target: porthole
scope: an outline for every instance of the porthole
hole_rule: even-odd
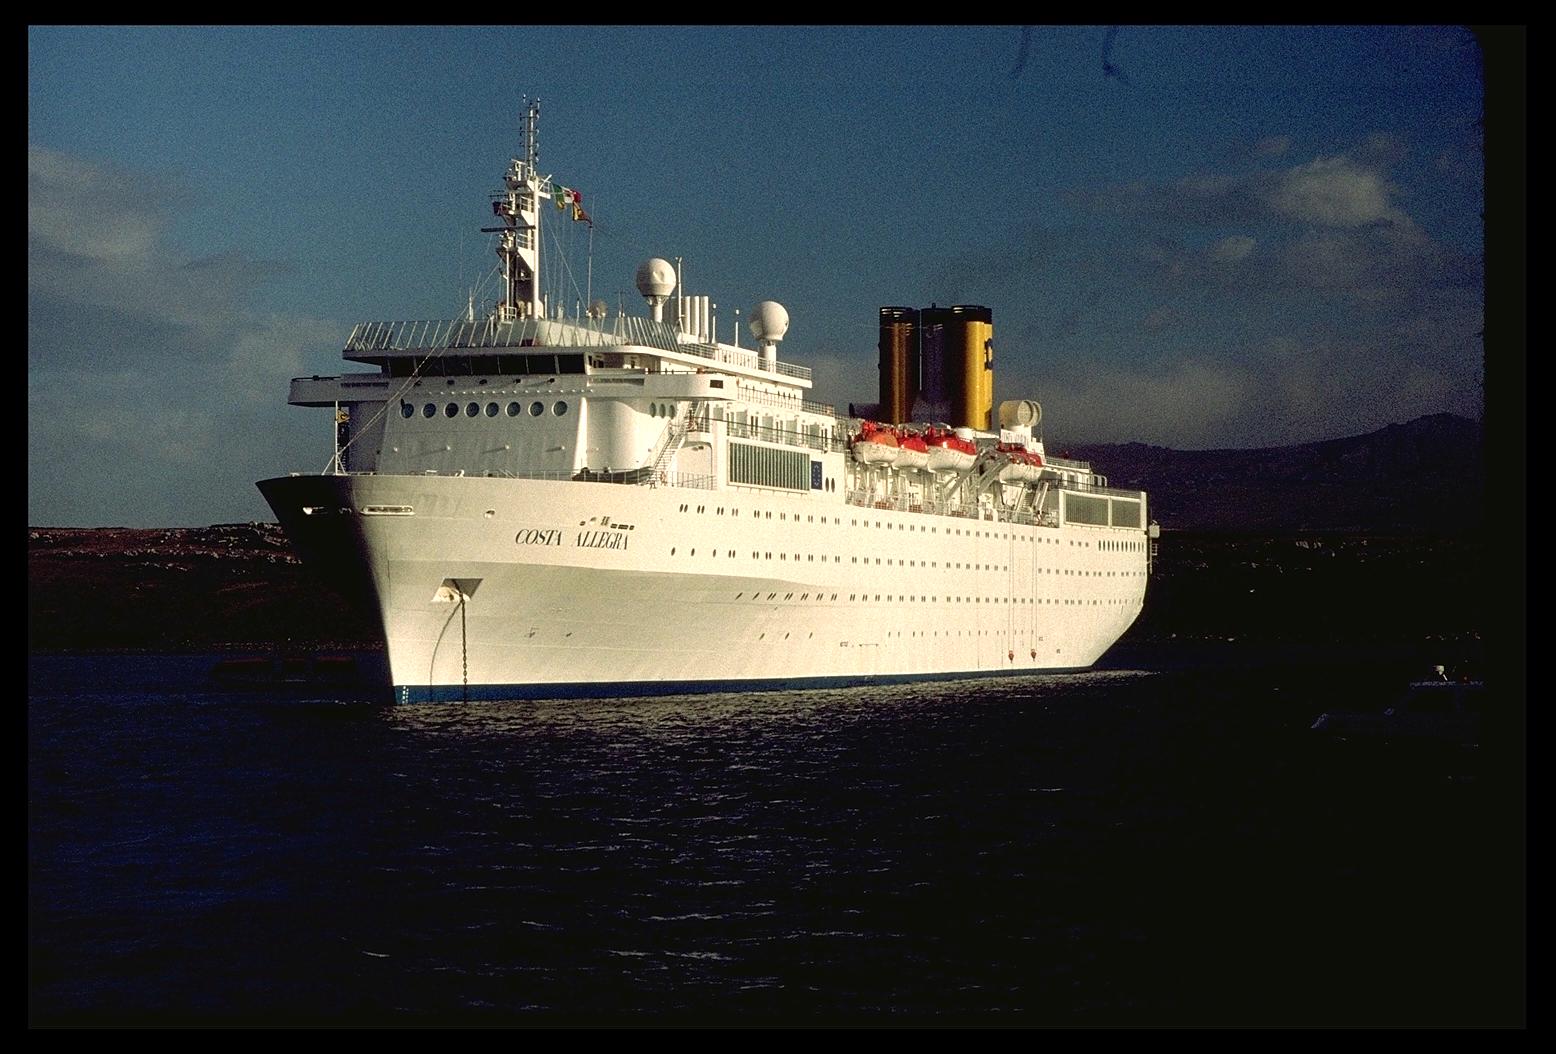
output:
[[[494,417],[498,416],[500,409],[497,403],[493,402],[487,404],[486,409],[486,416],[490,417]]]
[[[407,402],[402,401],[401,408],[402,418],[410,418],[414,416],[415,410],[414,406]]]
[[[552,408],[553,414],[558,417],[564,416],[567,412],[568,406],[565,401],[557,401]]]
[[[508,402],[506,409],[507,416],[512,417],[518,416],[521,412],[520,404],[516,402]]]
[[[437,411],[435,404],[431,403],[427,403],[423,408],[423,416],[427,418],[431,418],[435,416]]]
[[[658,418],[658,405],[651,402],[650,411],[651,418]]]
[[[459,408],[457,403],[449,402],[445,408],[445,415],[449,418],[453,418],[457,416],[459,412]]]
[[[535,401],[530,404],[529,411],[530,415],[534,417],[540,417],[544,412],[544,405],[539,401]]]
[[[480,405],[477,403],[472,401],[467,404],[465,413],[469,417],[477,417],[480,413]]]

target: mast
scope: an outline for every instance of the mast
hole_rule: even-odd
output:
[[[502,227],[482,228],[483,233],[498,233],[499,238],[496,250],[502,269],[503,293],[497,308],[498,321],[510,321],[516,318],[539,318],[545,315],[539,280],[541,238],[539,201],[542,194],[541,180],[537,173],[539,100],[526,100],[524,159],[513,158],[504,178],[505,190],[492,200],[493,213],[504,223]]]

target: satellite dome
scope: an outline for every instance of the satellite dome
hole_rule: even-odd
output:
[[[636,287],[643,297],[668,297],[676,288],[676,275],[674,267],[670,262],[660,258],[651,258],[638,266],[635,277]]]
[[[749,322],[750,329],[754,337],[761,341],[775,343],[782,340],[789,326],[789,316],[785,308],[777,301],[765,301],[758,304],[752,309]]]

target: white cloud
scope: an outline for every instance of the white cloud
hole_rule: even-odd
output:
[[[1220,434],[1244,413],[1255,392],[1254,378],[1241,368],[1211,360],[1189,358],[1150,370],[1067,370],[1053,377],[1042,389],[1048,431],[1059,443],[1072,436],[1074,441],[1142,441],[1166,446],[1192,447],[1209,436]]]
[[[310,371],[303,358],[337,351],[344,334],[338,323],[310,318],[259,314],[251,307],[253,290],[278,268],[232,251],[192,260],[166,242],[168,210],[182,195],[148,176],[120,172],[81,158],[33,146],[29,151],[28,310],[29,520],[35,523],[196,524],[266,515],[251,480],[299,466],[299,454],[316,432],[284,404],[289,377]]]
[[[28,146],[28,241],[67,254],[103,261],[111,261],[144,256],[152,250],[166,222],[150,188],[144,180],[43,147]]]
[[[1408,222],[1407,217],[1390,203],[1396,190],[1377,169],[1365,167],[1345,157],[1319,158],[1281,173],[1270,186],[1262,188],[1260,195],[1275,213],[1298,222],[1324,227],[1352,228],[1382,222]]]

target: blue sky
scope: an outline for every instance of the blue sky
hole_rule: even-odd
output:
[[[290,376],[341,372],[343,339],[357,320],[453,317],[492,268],[488,198],[518,145],[522,94],[542,99],[541,167],[582,194],[596,224],[593,294],[637,313],[632,270],[646,256],[684,256],[688,291],[712,296],[727,336],[731,309],[777,298],[794,319],[781,356],[816,368],[816,397],[839,404],[875,400],[878,307],[977,302],[994,310],[997,398],[1037,397],[1050,444],[1131,440],[1194,449],[1274,445],[1355,434],[1436,411],[1479,417],[1482,397],[1482,71],[1475,38],[1459,28],[893,28],[31,28],[28,40],[28,298],[29,522],[36,525],[184,525],[271,518],[252,481],[328,462],[329,414],[285,405]],[[580,277],[585,226],[562,224]]]

